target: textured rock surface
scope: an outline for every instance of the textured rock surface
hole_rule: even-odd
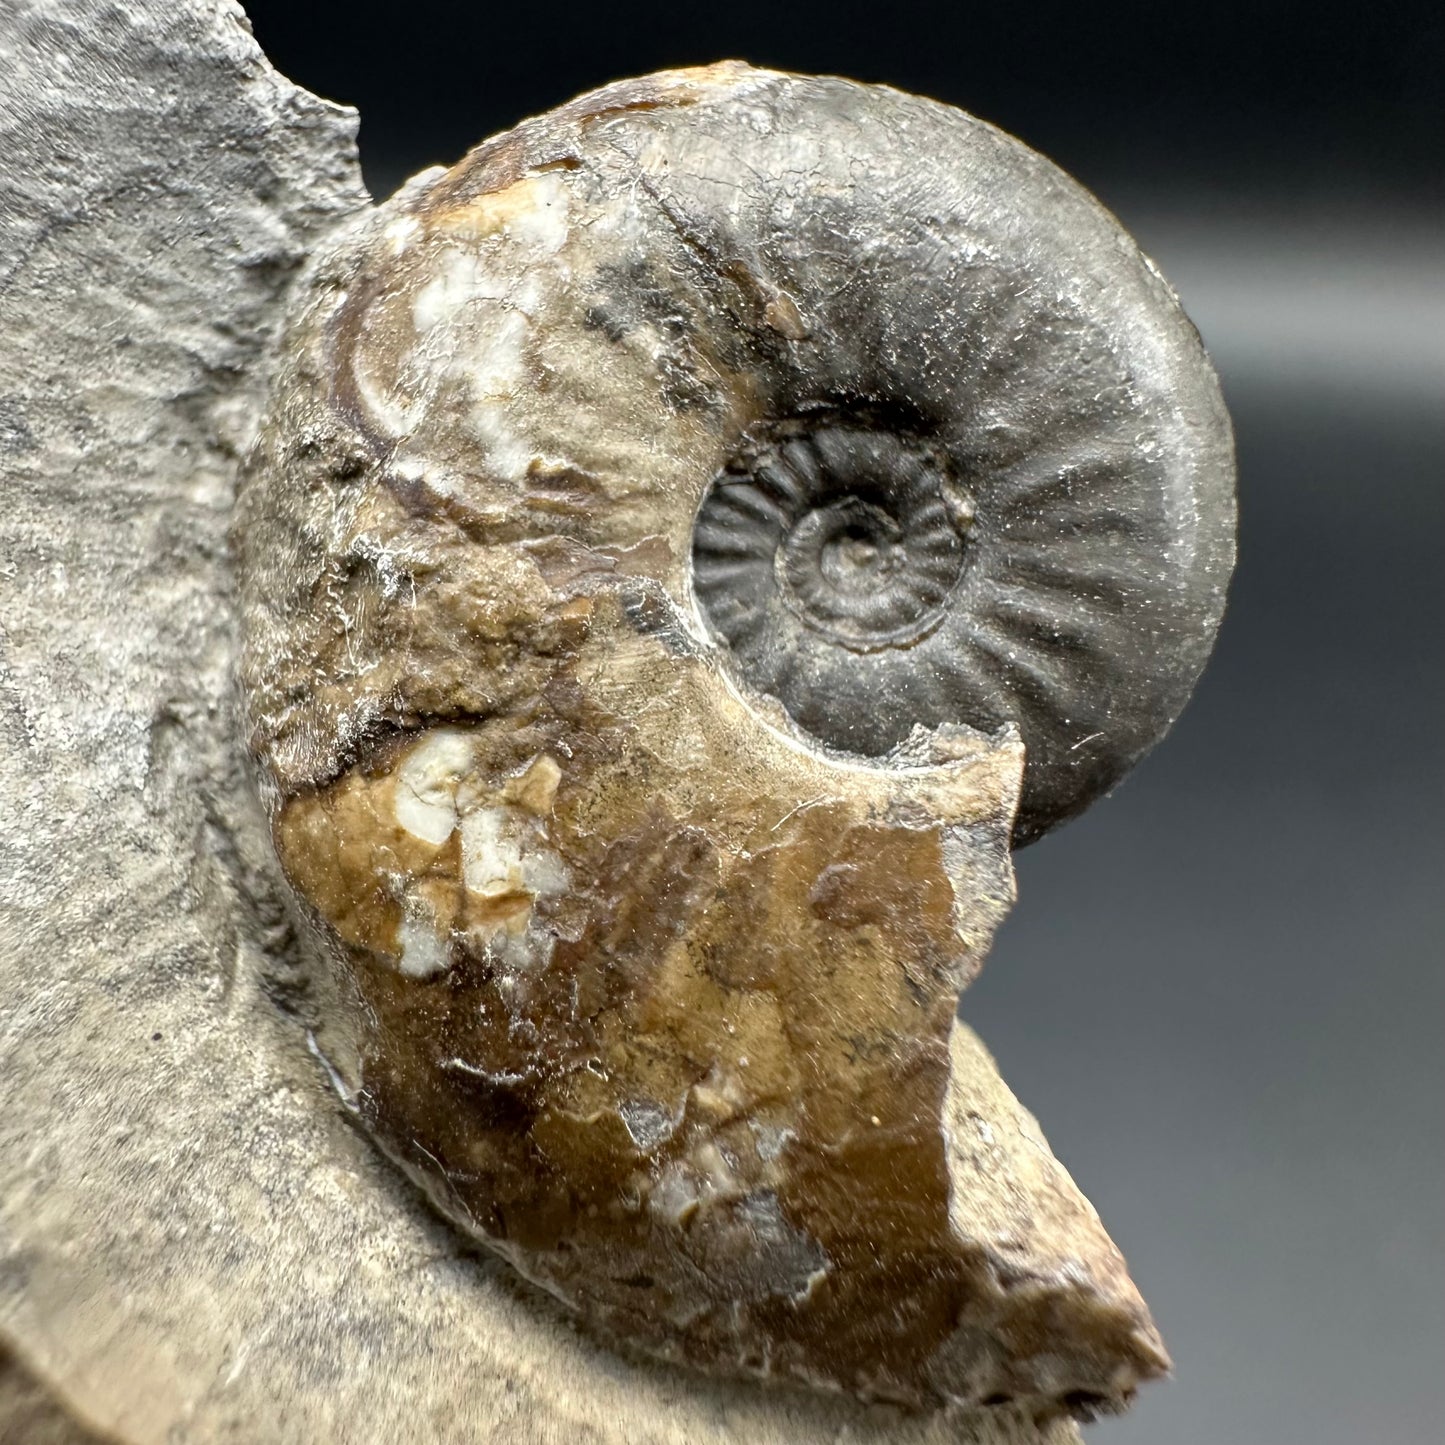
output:
[[[1039,1143],[966,1029],[949,1042],[957,1003],[1013,893],[1008,844],[1025,754],[1005,712],[902,729],[891,678],[926,679],[938,663],[924,644],[989,585],[1010,486],[1037,502],[1059,448],[1108,449],[1127,420],[1136,449],[1079,474],[1076,527],[1114,559],[1150,559],[1166,581],[1148,594],[1157,628],[1210,590],[1224,516],[1183,505],[1224,485],[1169,379],[1212,420],[1217,397],[1193,335],[1140,259],[1125,260],[1119,321],[1058,300],[1048,315],[1075,317],[1073,416],[1022,415],[1049,386],[1015,357],[1012,390],[981,380],[920,288],[954,300],[977,336],[1018,320],[1000,277],[1051,295],[1064,265],[1029,238],[1072,226],[1085,280],[1116,266],[1113,223],[1035,156],[956,112],[898,94],[723,65],[620,83],[484,145],[451,173],[432,172],[339,238],[310,275],[237,512],[246,695],[279,855],[337,965],[316,1037],[361,1119],[449,1213],[604,1333],[689,1362],[806,1381],[912,1406],[1026,1402],[1037,1411],[1118,1406],[1166,1362],[1145,1310],[1091,1210]],[[720,586],[749,512],[778,521],[741,589],[779,602],[740,619],[736,636],[768,629],[804,693],[826,674],[810,709],[762,692],[692,602],[697,534],[709,533]],[[934,126],[959,143],[937,175],[897,161],[897,137]],[[871,758],[816,719],[897,713]],[[1011,406],[1016,457],[957,460]],[[816,249],[824,233],[873,273],[851,295]],[[1079,672],[1120,646],[1121,690],[1137,665],[1116,610]],[[944,237],[923,260],[900,189]],[[785,464],[797,473],[796,516],[763,495]],[[866,196],[838,163],[847,136],[869,157]],[[1051,516],[1029,524],[1067,560],[1080,552]],[[1101,375],[1125,375],[1130,400],[1098,402]],[[1187,638],[1196,650],[1216,615],[1211,593]],[[1167,559],[1169,527],[1204,579]]]
[[[321,1013],[275,888],[274,861],[237,752],[228,683],[237,643],[225,541],[238,454],[249,443],[287,285],[317,236],[361,205],[349,119],[275,77],[231,4],[3,0],[0,13],[0,645],[0,1281],[0,1331],[76,1420],[126,1442],[375,1440],[850,1442],[1058,1445],[1077,1438],[1066,1420],[1035,1426],[1020,1410],[911,1416],[802,1392],[737,1387],[619,1358],[576,1334],[558,1308],[458,1242],[347,1123],[304,1037]],[[957,1121],[982,1180],[1005,1179],[1058,1214],[1081,1208],[979,1050],[960,1032],[952,1072],[978,1116]],[[980,1238],[1002,1239],[993,1189],[967,1210]],[[547,794],[546,768],[506,803],[526,808]],[[1091,1216],[1045,1232],[1097,1238]]]
[[[103,1445],[105,1437],[96,1434],[77,1422],[58,1399],[0,1343],[0,1445]]]

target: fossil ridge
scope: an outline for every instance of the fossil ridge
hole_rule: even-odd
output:
[[[1153,739],[1181,704],[1212,634],[1228,549],[1220,511],[1189,509],[1218,479],[1217,391],[1167,291],[1136,254],[1118,283],[1139,302],[1110,334],[1090,311],[1092,288],[1120,245],[1112,221],[1045,162],[967,116],[897,93],[723,65],[615,85],[485,144],[450,172],[429,172],[338,236],[309,273],[237,513],[249,726],[278,853],[329,962],[333,1004],[317,1037],[359,1119],[444,1211],[611,1338],[696,1365],[793,1379],[907,1406],[1021,1407],[1039,1417],[1117,1408],[1168,1360],[1116,1249],[954,1010],[1013,894],[1008,849],[1022,788],[1032,831],[1076,810]],[[930,707],[939,669],[925,649],[959,607],[1003,595],[990,573],[1058,523],[1058,497],[1077,512],[1057,548],[1062,577],[1102,547],[1124,570],[1174,528],[1157,572],[1116,589],[1096,565],[1097,607],[1054,628],[1086,632],[1070,672],[1015,656],[1024,702],[945,718]],[[1078,233],[1083,261],[1066,286],[1025,234],[1018,276],[989,250],[998,218],[972,229],[925,157],[897,171],[904,136],[936,126],[960,143],[948,165],[1026,179]],[[752,609],[718,616],[736,577],[711,498],[739,477],[723,511],[751,511],[781,548]],[[1038,272],[1055,288],[1046,306],[1056,385],[989,339],[989,327],[1018,314],[1012,286]],[[855,219],[860,178],[828,151],[840,133],[872,145],[877,182],[913,207]],[[893,318],[838,301],[860,278],[886,301],[909,275],[918,294]],[[1053,476],[1018,459],[1044,434],[1089,453]],[[780,638],[805,638],[763,685],[739,640],[757,633],[773,669]],[[1098,697],[1113,692],[1105,746],[1079,745]],[[970,436],[988,439],[971,469],[956,464]],[[807,486],[778,481],[786,450]],[[1141,626],[1156,648],[1140,674]]]

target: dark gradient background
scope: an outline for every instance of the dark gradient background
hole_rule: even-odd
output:
[[[726,57],[887,82],[955,103],[1007,128],[1070,170],[1117,212],[1177,287],[1218,363],[1237,427],[1241,496],[1241,560],[1217,654],[1177,731],[1110,800],[1019,858],[1020,902],[964,1007],[1125,1250],[1176,1357],[1177,1379],[1147,1391],[1131,1416],[1092,1428],[1094,1445],[1430,1445],[1445,1437],[1445,1079],[1442,992],[1442,624],[1445,620],[1445,285],[1440,268],[1445,8],[1438,4],[1024,3],[1009,7],[930,3],[521,5],[250,0],[254,30],[279,68],[315,91],[360,107],[363,163],[378,195],[424,164],[450,161],[483,136],[619,75]]]

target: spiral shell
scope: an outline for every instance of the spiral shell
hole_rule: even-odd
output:
[[[1209,365],[1167,287],[1101,208],[1040,157],[961,112],[891,91],[722,65],[614,85],[484,144],[451,170],[427,172],[339,238],[308,275],[237,514],[250,729],[279,856],[335,969],[322,1044],[364,1123],[448,1214],[614,1337],[715,1368],[777,1373],[909,1405],[1022,1398],[1041,1410],[1118,1405],[1165,1357],[1120,1258],[953,1012],[1013,892],[1007,848],[1078,812],[1168,728],[1208,653],[1231,560],[1230,435]]]

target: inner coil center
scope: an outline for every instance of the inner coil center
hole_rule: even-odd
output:
[[[745,452],[717,477],[700,507],[693,538],[693,588],[707,623],[731,644],[747,672],[752,658],[773,669],[772,654],[789,646],[790,624],[800,624],[832,645],[860,653],[908,646],[938,626],[964,567],[971,504],[939,455],[921,443],[888,430],[842,422],[795,430]]]

